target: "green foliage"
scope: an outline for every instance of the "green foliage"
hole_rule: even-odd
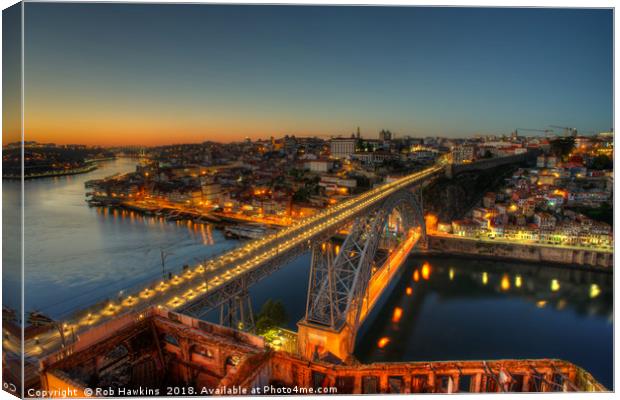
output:
[[[574,147],[575,143],[575,139],[572,137],[558,137],[550,142],[550,149],[552,154],[559,158],[563,159],[571,152]]]
[[[284,306],[281,301],[276,301],[269,299],[263,305],[256,319],[256,330],[258,334],[264,334],[273,329],[286,324],[288,320],[288,317]]]
[[[308,201],[310,195],[311,195],[309,190],[305,187],[303,187],[296,191],[293,195],[293,201],[298,202],[304,202]]]

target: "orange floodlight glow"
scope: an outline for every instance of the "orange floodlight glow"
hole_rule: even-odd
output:
[[[379,348],[383,348],[389,344],[390,343],[390,339],[387,337],[382,337],[378,342],[378,346]]]
[[[395,307],[394,312],[393,310],[392,322],[397,323],[399,322],[402,316],[403,311],[402,308],[398,307]]]
[[[431,270],[430,264],[427,262],[425,262],[422,267],[422,277],[424,280],[428,280],[430,276]]]

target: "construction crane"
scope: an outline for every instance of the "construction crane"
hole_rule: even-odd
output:
[[[549,127],[561,129],[563,129],[564,135],[564,136],[568,137],[569,136],[576,137],[577,135],[577,130],[576,128],[568,127],[553,125],[549,125]]]
[[[552,129],[539,129],[521,128],[516,128],[514,133],[518,135],[518,131],[522,131],[539,132],[546,134],[554,132]]]

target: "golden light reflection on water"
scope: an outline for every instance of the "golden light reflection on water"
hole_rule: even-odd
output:
[[[589,294],[590,298],[595,298],[602,292],[597,284],[591,284]]]
[[[508,276],[509,275],[504,274],[502,277],[501,282],[501,289],[504,291],[506,291],[510,289],[510,280]]]
[[[557,310],[562,310],[566,307],[567,303],[568,302],[564,299],[560,299],[557,304],[556,307]]]
[[[520,288],[522,285],[522,279],[520,275],[516,275],[515,278],[515,287]]]
[[[397,323],[399,322],[401,318],[403,313],[403,309],[399,307],[395,307],[393,311],[392,322]]]
[[[159,224],[161,231],[164,231],[165,224],[168,222],[164,216],[145,216],[139,212],[131,210],[103,207],[96,207],[96,213],[106,218],[109,213],[115,219],[119,219],[131,224],[143,224],[151,226]],[[214,245],[215,241],[213,237],[213,228],[211,224],[207,224],[197,223],[191,220],[177,220],[173,222],[179,227],[185,225],[192,238],[201,241],[203,245]]]
[[[421,274],[423,279],[427,281],[430,277],[431,271],[431,267],[429,263],[427,262],[425,262],[422,266]]]
[[[483,272],[482,277],[482,282],[485,286],[488,282],[488,274],[487,272]]]

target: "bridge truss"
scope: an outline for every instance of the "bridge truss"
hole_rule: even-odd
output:
[[[305,322],[328,327],[334,330],[339,330],[347,323],[355,333],[359,326],[363,303],[374,268],[374,260],[391,213],[396,210],[400,215],[405,232],[419,227],[421,232],[421,242],[425,241],[425,228],[421,198],[411,191],[405,189],[394,194],[381,203],[371,212],[356,219],[338,254],[334,257],[329,243],[315,243],[312,248],[312,262],[309,280]]]
[[[313,256],[311,271],[312,303],[307,307],[310,312],[306,315],[313,321],[335,326],[343,322],[346,311],[360,308],[357,303],[365,289],[369,278],[368,270],[377,249],[383,228],[391,211],[397,209],[404,225],[408,227],[424,225],[419,187],[424,184],[424,179],[435,176],[441,171],[437,167],[427,172],[423,172],[418,180],[411,178],[411,182],[388,184],[383,195],[375,190],[373,195],[383,197],[379,202],[368,201],[363,194],[353,205],[354,211],[341,214],[327,213],[317,219],[314,225],[317,229],[303,241],[296,240],[299,233],[295,232],[282,235],[273,242],[272,247],[275,254],[251,269],[238,272],[238,276],[216,285],[211,283],[220,272],[213,270],[204,274],[205,293],[180,307],[177,311],[191,315],[197,318],[203,318],[214,309],[220,308],[220,323],[237,328],[251,329],[254,324],[248,289],[257,282],[268,276],[305,252],[310,251],[314,254],[316,246],[329,241],[343,226],[352,225],[351,232],[347,237],[341,251],[334,261],[338,274],[333,275],[337,284],[329,288],[323,286],[321,274],[322,270],[331,271],[335,267],[321,268],[318,256]],[[329,310],[330,318],[325,320],[325,310]],[[286,244],[290,242],[295,242],[294,247]],[[339,222],[332,222],[335,215]],[[287,246],[281,251],[277,250],[282,246]],[[332,323],[331,312],[334,316]]]

